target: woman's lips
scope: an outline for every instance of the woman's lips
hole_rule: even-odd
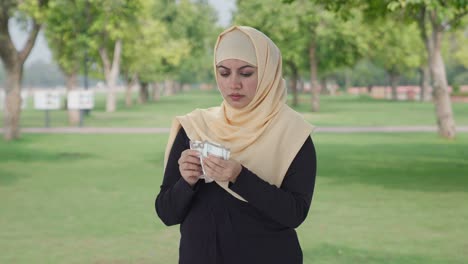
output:
[[[245,95],[237,94],[232,94],[228,96],[234,101],[238,101],[241,100],[244,96]]]

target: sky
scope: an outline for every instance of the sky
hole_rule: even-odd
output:
[[[49,49],[46,41],[42,31],[41,31],[31,52],[31,53],[26,61],[27,66],[28,65],[36,61],[43,61],[48,63],[52,61],[52,55]],[[219,19],[218,23],[222,26],[226,27],[229,25],[232,11],[235,9],[235,0],[209,0],[209,3],[217,10]],[[23,46],[26,39],[27,35],[18,28],[18,26],[13,23],[10,23],[10,32],[16,47],[19,49]]]
[[[218,12],[219,22],[220,25],[225,26],[225,27],[229,25],[232,11],[234,11],[235,7],[235,0],[209,0],[210,4],[213,5]]]

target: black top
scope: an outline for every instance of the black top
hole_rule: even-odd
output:
[[[193,188],[182,178],[178,166],[178,160],[182,152],[189,148],[189,139],[182,127],[176,137],[169,156],[160,192],[157,197],[155,206],[158,215],[167,226],[180,224],[181,235],[179,251],[179,263],[201,264],[238,263],[246,264],[253,263],[257,264],[264,263],[302,263],[302,251],[294,228],[298,227],[306,218],[311,202],[314,189],[316,172],[316,154],[312,139],[308,137],[292,162],[288,170],[280,188],[266,182],[247,169],[243,167],[235,183],[230,183],[229,188],[246,199],[248,203],[238,200],[214,182],[206,184],[203,179],[198,181]]]

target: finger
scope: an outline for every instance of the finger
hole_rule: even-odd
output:
[[[185,162],[188,162],[196,164],[200,164],[199,152],[197,151],[191,150],[187,150],[183,152],[182,152],[181,156],[178,161],[179,165]]]
[[[179,165],[179,167],[183,170],[199,170],[201,169],[201,165],[187,162],[185,162]]]
[[[187,178],[191,178],[193,177],[197,178],[201,176],[202,174],[202,173],[198,171],[186,170],[181,173],[181,174],[183,177],[187,179]]]
[[[179,165],[184,164],[182,163],[187,163],[199,165],[201,164],[200,161],[200,159],[195,157],[189,156],[191,157],[187,157],[180,160]]]
[[[216,178],[217,175],[212,169],[206,166],[204,168],[204,174],[209,177],[215,180],[217,180],[217,176]]]
[[[202,174],[200,172],[190,171],[183,171],[185,172],[181,174],[183,178],[187,179],[192,177],[199,178]]]
[[[184,171],[185,170],[200,171],[201,171],[201,165],[190,163],[184,163],[180,165]]]
[[[214,168],[219,167],[221,169],[225,167],[225,161],[217,156],[209,155],[206,159],[212,164]]]
[[[203,159],[203,164],[206,172],[208,176],[213,176],[222,174],[222,168],[217,165],[212,161],[208,159]]]
[[[199,157],[200,156],[200,152],[197,150],[188,149],[184,151],[183,150],[183,154],[187,156]]]

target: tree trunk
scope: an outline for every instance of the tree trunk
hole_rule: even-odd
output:
[[[431,99],[431,95],[429,92],[431,88],[430,81],[431,81],[430,70],[427,64],[422,66],[421,66],[419,70],[420,74],[420,100],[423,101],[428,101]]]
[[[294,106],[298,106],[298,93],[297,89],[298,75],[297,73],[293,73],[291,77],[291,87],[293,95],[293,99],[292,104]]]
[[[20,138],[20,129],[19,125],[21,110],[21,91],[22,69],[22,65],[17,64],[10,67],[5,67],[7,75],[6,77],[5,96],[4,117],[4,121],[3,125],[4,129],[4,139],[8,141]]]
[[[436,115],[439,135],[445,138],[452,139],[456,137],[455,122],[453,116],[452,107],[447,87],[446,75],[444,62],[441,53],[441,45],[444,27],[438,22],[437,12],[434,10],[429,13],[423,6],[420,11],[418,21],[421,37],[426,47],[431,76],[432,77],[433,99],[435,106]],[[431,22],[432,34],[430,38],[426,25],[427,18]]]
[[[40,29],[40,24],[33,20],[32,23],[32,28],[22,50],[18,51],[14,45],[9,32],[8,27],[9,16],[12,8],[12,4],[7,2],[2,7],[5,9],[0,12],[0,57],[3,63],[6,72],[5,93],[5,104],[3,114],[3,119],[4,139],[8,141],[20,138],[20,129],[19,125],[21,110],[21,83],[23,71],[23,65],[26,59],[29,55],[33,47],[39,31]],[[39,5],[43,5],[42,1]]]
[[[139,103],[141,104],[145,104],[147,103],[149,98],[149,94],[148,83],[146,82],[142,82],[140,83],[139,98]]]
[[[350,69],[346,69],[345,72],[345,82],[344,86],[345,84],[344,90],[347,91],[349,90],[347,89],[351,87],[351,71]]]
[[[116,108],[116,85],[120,67],[120,61],[122,44],[122,40],[117,40],[114,47],[114,52],[112,64],[107,54],[106,48],[100,47],[99,51],[103,64],[107,87],[108,89],[106,105],[106,112],[115,112]]]
[[[298,81],[299,77],[298,70],[294,62],[290,61],[288,63],[291,69],[291,82],[290,86],[292,91],[293,97],[292,106],[297,106],[298,104]]]
[[[106,77],[106,79],[107,87],[108,91],[106,99],[106,112],[115,112],[116,108],[116,93],[115,89],[116,83],[113,78],[109,76],[110,77]]]
[[[136,74],[135,73],[132,77],[127,79],[126,93],[125,96],[125,103],[126,107],[131,107],[133,104],[133,88],[136,84],[138,81],[138,75]]]
[[[66,85],[67,93],[69,92],[77,89],[77,72],[72,72],[74,73],[65,73],[66,81]],[[68,124],[71,126],[78,126],[80,123],[80,110],[78,109],[68,109]]]
[[[428,92],[431,87],[431,75],[430,77],[431,72],[430,67],[432,59],[432,54],[434,49],[433,44],[431,40],[428,35],[429,34],[426,25],[427,19],[427,15],[426,8],[422,7],[418,18],[418,25],[421,38],[425,46],[426,50],[427,60],[422,67],[423,69],[421,80],[422,78],[421,88],[422,92],[426,94],[422,96],[421,100],[432,98],[432,95],[428,93]],[[428,81],[428,87],[425,91],[424,82]]]
[[[180,82],[179,81],[175,81],[174,84],[174,89],[175,93],[179,93],[181,92],[181,88],[182,86]]]
[[[444,63],[441,52],[441,44],[443,32],[433,25],[433,30],[432,39],[434,48],[432,53],[430,66],[433,80],[433,100],[435,104],[438,128],[438,131],[441,136],[445,138],[451,139],[455,138],[456,132],[455,122],[453,117],[452,106],[449,94]]]
[[[310,63],[311,93],[312,97],[311,104],[311,110],[314,112],[318,112],[320,107],[319,100],[319,92],[320,94],[317,72],[317,66],[318,64],[316,56],[316,45],[315,40],[312,40],[309,47],[309,59]]]
[[[392,100],[396,101],[397,99],[398,101],[398,91],[397,91],[399,80],[399,75],[396,73],[392,71],[390,71],[389,74],[389,79],[392,92]]]
[[[133,103],[132,92],[133,82],[128,82],[126,86],[125,97],[125,106],[128,108],[132,107]]]
[[[159,83],[155,82],[152,84],[153,90],[152,97],[153,101],[158,102],[160,99],[160,87]]]
[[[169,79],[166,79],[164,83],[164,87],[165,95],[169,96],[173,94],[174,90],[174,81]]]
[[[332,96],[336,96],[337,92],[339,88],[337,82],[338,81],[334,78],[329,81],[328,82],[328,90],[330,95]]]
[[[186,83],[185,82],[182,86],[182,88],[181,88],[183,92],[187,92],[191,91],[192,88],[190,84]]]
[[[320,93],[323,94],[328,94],[329,92],[327,85],[327,78],[321,78],[320,81]]]
[[[298,82],[297,89],[298,93],[301,92],[301,94],[304,90],[304,81],[303,79],[299,77]]]

